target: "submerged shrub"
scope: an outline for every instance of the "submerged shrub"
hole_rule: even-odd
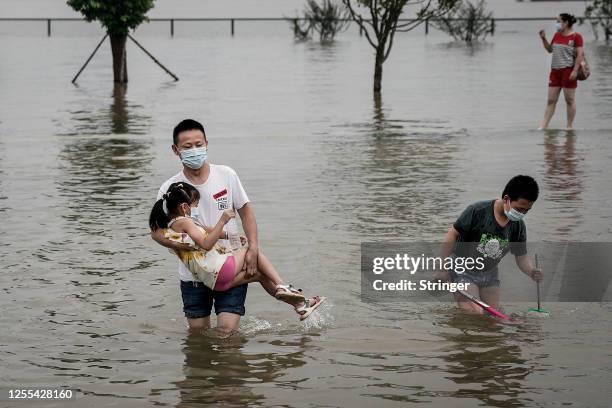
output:
[[[612,34],[612,0],[592,0],[587,3],[585,10],[584,16],[591,19],[591,23],[595,37],[598,38],[600,29],[602,30],[607,42]]]
[[[335,2],[331,0],[322,0],[322,2],[315,0],[307,0],[306,6],[302,17],[298,17],[292,20],[293,31],[296,39],[303,40],[311,39],[318,33],[320,42],[331,42],[338,33],[347,29],[349,22],[348,12],[343,4]]]
[[[484,39],[491,31],[492,12],[487,11],[485,0],[480,0],[475,4],[469,1],[460,2],[447,14],[439,18],[432,21],[433,26],[442,31],[452,36],[455,40],[470,43]]]

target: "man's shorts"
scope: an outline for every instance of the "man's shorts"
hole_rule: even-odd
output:
[[[564,88],[573,89],[577,88],[577,80],[570,80],[570,75],[573,71],[573,67],[568,67],[560,69],[552,69],[550,73],[549,80],[549,87],[559,87]]]
[[[499,275],[498,268],[496,267],[487,271],[466,271],[462,274],[458,274],[454,271],[450,273],[452,282],[459,283],[469,283],[478,286],[478,288],[495,287],[499,287],[500,285]]]
[[[212,290],[200,282],[182,281],[181,279],[180,286],[183,303],[183,309],[184,313],[187,318],[201,318],[210,316],[213,304],[217,315],[222,312],[233,313],[242,316],[245,314],[245,303],[248,285],[246,284],[232,288],[226,291],[220,292]]]

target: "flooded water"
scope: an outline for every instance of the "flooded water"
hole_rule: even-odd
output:
[[[128,46],[129,87],[113,89],[109,47],[104,46],[74,86],[69,82],[101,36],[95,28],[57,23],[50,39],[39,24],[36,32],[0,30],[0,212],[3,222],[0,254],[1,387],[67,386],[84,394],[67,406],[192,407],[219,404],[226,406],[404,406],[423,402],[433,407],[609,406],[612,374],[611,309],[608,304],[550,304],[547,320],[524,316],[520,325],[501,325],[488,319],[458,315],[452,306],[440,303],[372,305],[360,301],[360,242],[439,240],[467,203],[498,196],[505,182],[516,173],[530,173],[541,183],[541,197],[527,219],[530,241],[610,241],[612,237],[612,172],[612,47],[594,41],[588,27],[578,27],[587,39],[586,50],[594,75],[577,90],[578,112],[574,131],[535,131],[543,113],[549,62],[536,35],[538,28],[552,23],[500,24],[494,38],[472,49],[452,43],[440,33],[401,35],[385,67],[382,102],[371,100],[372,53],[364,38],[347,31],[332,45],[295,43],[285,23],[263,29],[244,23],[232,39],[224,26],[208,36],[202,26],[177,26],[177,37],[169,38],[165,25],[143,27],[137,36],[181,80],[174,83],[133,45]],[[180,169],[170,150],[172,126],[187,116],[202,120],[208,130],[210,161],[229,165],[237,171],[256,209],[261,246],[287,281],[329,297],[330,302],[304,324],[298,323],[293,313],[252,284],[239,336],[224,340],[186,334],[175,259],[148,238],[147,217],[160,184]],[[505,15],[557,14],[559,8],[580,10],[576,3],[540,4],[494,2]],[[289,15],[298,2],[277,9],[244,10],[244,15]],[[504,311],[521,315],[532,305],[504,303]],[[551,127],[562,130],[566,118],[562,102]],[[162,1],[157,14],[177,15]],[[24,15],[18,9],[12,14],[7,5],[1,15]],[[230,16],[231,7],[210,12]],[[35,406],[61,406],[40,402]]]

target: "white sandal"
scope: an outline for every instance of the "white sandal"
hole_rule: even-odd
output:
[[[315,300],[314,304],[310,305],[310,299],[305,299],[303,305],[295,308],[295,309],[299,316],[300,320],[304,320],[310,316],[318,307],[326,301],[326,297],[313,296],[314,301]]]
[[[279,300],[284,301],[288,303],[294,303],[305,302],[306,300],[305,296],[302,293],[302,289],[298,289],[294,288],[291,284],[287,285],[283,284],[280,284],[276,286],[275,298]]]

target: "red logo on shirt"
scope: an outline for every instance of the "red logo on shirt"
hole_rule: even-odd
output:
[[[212,195],[217,204],[218,208],[219,211],[223,211],[228,209],[228,193],[227,189],[224,189]]]
[[[213,195],[213,198],[216,200],[220,197],[227,195],[227,189],[223,189],[223,190],[218,192]]]

